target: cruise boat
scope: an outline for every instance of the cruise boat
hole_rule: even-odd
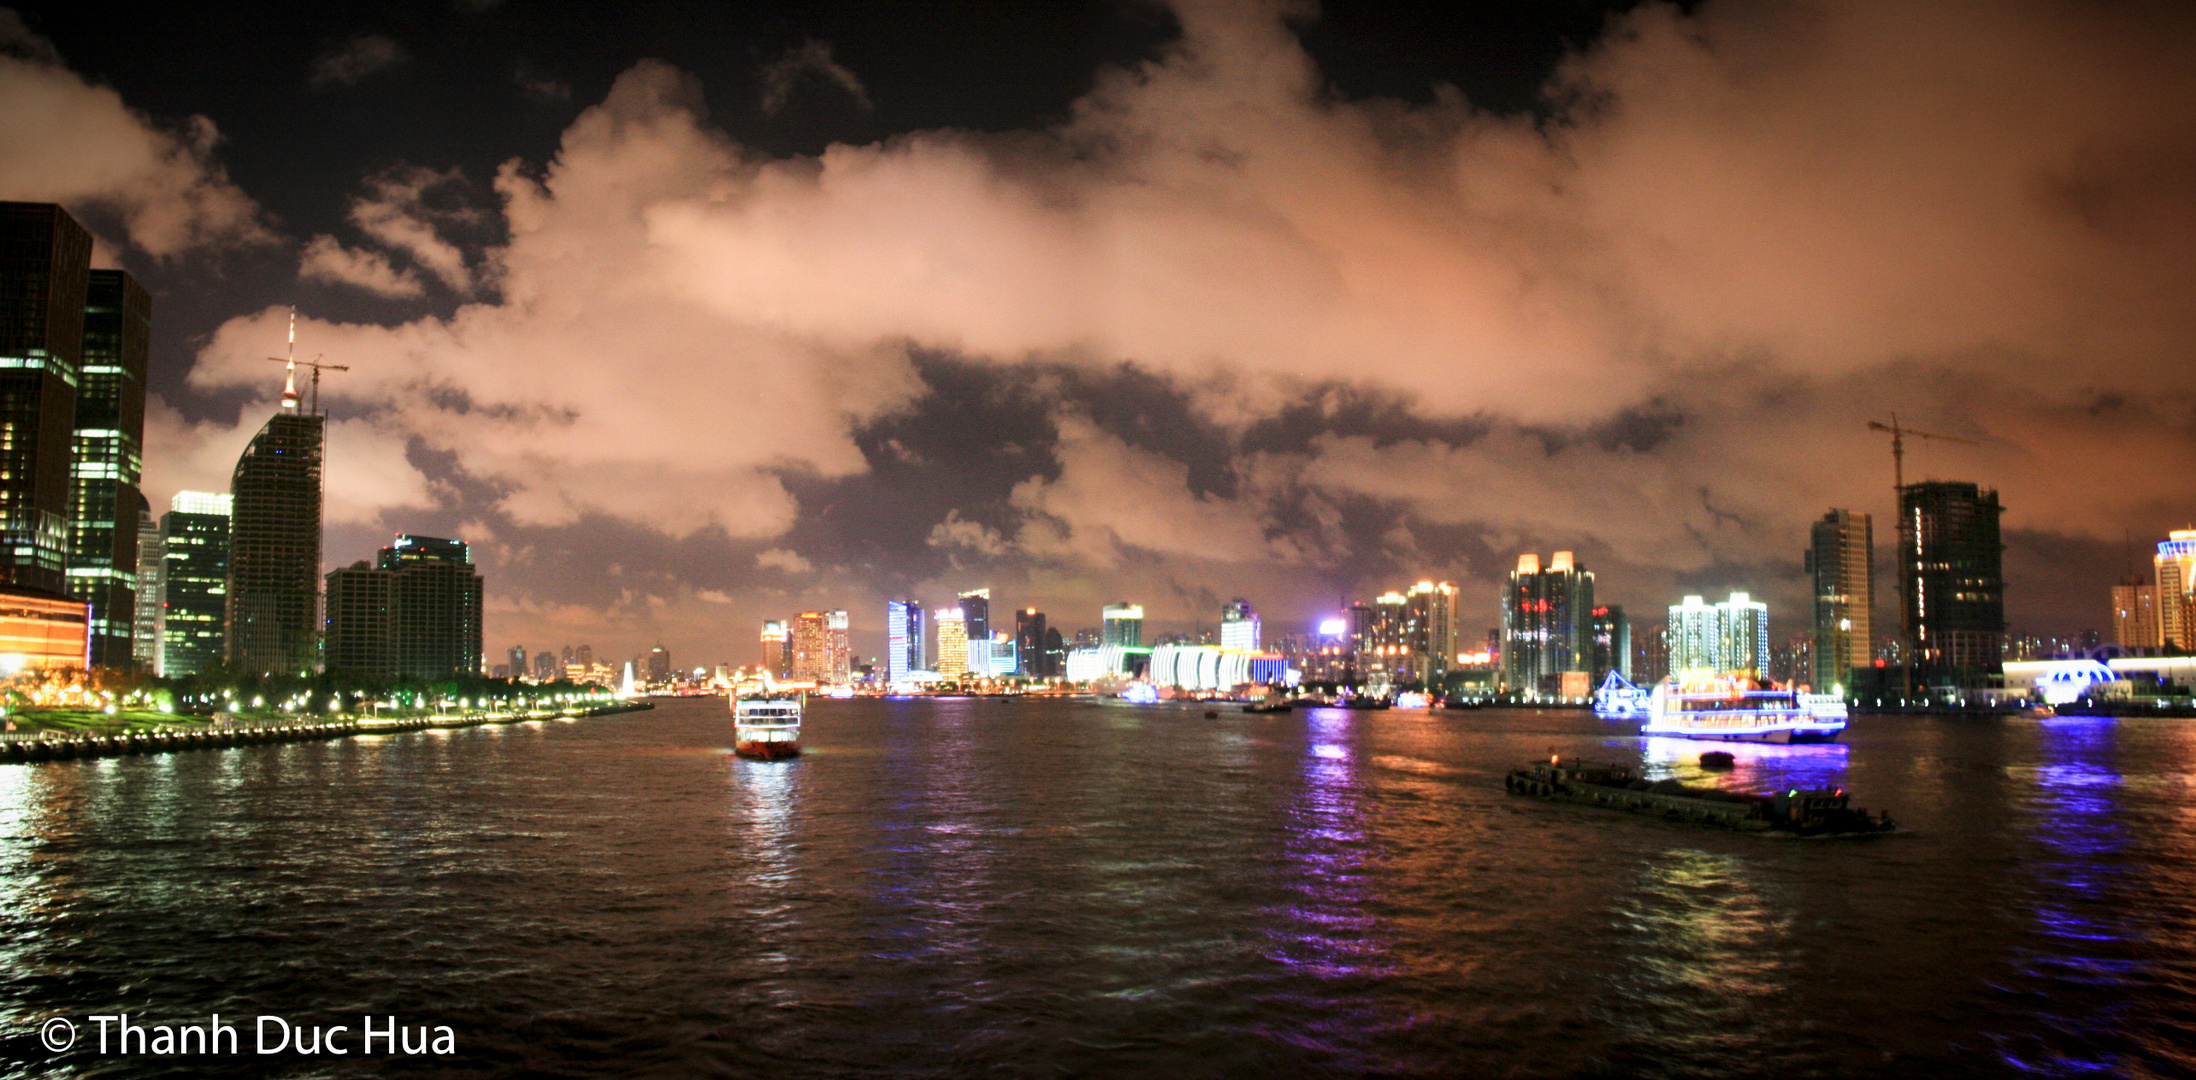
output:
[[[1778,688],[1745,676],[1729,675],[1680,681],[1674,677],[1658,685],[1651,695],[1647,718],[1641,729],[1642,735],[1772,743],[1832,742],[1846,726],[1843,702],[1817,701],[1829,695],[1802,694],[1789,688]]]
[[[799,735],[803,708],[803,691],[766,689],[759,692],[737,693],[733,698],[735,725],[735,752],[740,756],[763,760],[773,760],[797,756],[800,751]]]
[[[1650,692],[1635,685],[1615,670],[1611,670],[1592,696],[1594,712],[1603,720],[1623,720],[1644,719],[1651,714]]]

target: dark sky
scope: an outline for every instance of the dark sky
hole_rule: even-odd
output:
[[[11,21],[0,104],[53,124],[0,127],[4,157],[4,196],[68,202],[158,297],[149,494],[219,484],[273,389],[277,307],[298,305],[302,348],[357,368],[332,380],[331,563],[364,556],[395,530],[466,535],[491,579],[490,651],[591,641],[612,656],[665,640],[685,659],[750,661],[753,620],[819,605],[854,609],[858,642],[881,631],[881,598],[992,584],[1005,607],[1036,603],[1072,630],[1109,597],[1145,601],[1161,625],[1209,624],[1229,595],[1251,596],[1283,631],[1351,597],[1435,576],[1466,586],[1469,625],[1494,623],[1493,583],[1522,552],[1576,549],[1614,601],[1652,612],[1687,591],[1741,588],[1771,598],[1780,636],[1802,629],[1799,553],[1808,520],[1833,504],[1888,510],[1888,463],[1864,421],[1889,414],[1982,440],[1982,450],[1919,449],[1913,467],[2004,490],[2014,628],[2059,634],[2097,625],[2128,547],[2188,518],[2196,431],[2190,370],[2189,16],[2168,4],[2076,13],[2047,3],[1858,12],[1842,5],[1336,4],[1323,11],[1250,3],[568,4],[514,1],[345,8],[23,7]],[[2083,484],[2137,459],[2146,475]]]

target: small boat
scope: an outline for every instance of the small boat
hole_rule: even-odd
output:
[[[1789,688],[1772,686],[1746,675],[1692,676],[1681,682],[1676,676],[1654,687],[1647,717],[1640,730],[1642,735],[1784,744],[1833,741],[1847,725],[1843,702],[1818,701]]]
[[[1505,789],[1512,794],[1747,831],[1776,832],[1799,836],[1865,836],[1889,833],[1897,828],[1887,814],[1873,815],[1851,805],[1844,788],[1805,790],[1795,788],[1767,795],[1688,786],[1672,778],[1650,783],[1626,765],[1564,764],[1559,757],[1506,774]]]
[[[1708,751],[1701,754],[1699,758],[1700,767],[1707,770],[1728,770],[1735,767],[1735,756],[1728,751]]]
[[[1270,690],[1262,699],[1244,704],[1241,712],[1253,714],[1275,714],[1292,712],[1293,703],[1277,691]]]
[[[734,696],[735,751],[739,756],[762,760],[775,760],[797,756],[800,752],[799,736],[804,703],[802,691],[765,690],[758,693],[745,693]]]
[[[1354,695],[1336,702],[1337,706],[1341,708],[1355,710],[1386,710],[1392,708],[1392,704],[1388,699],[1375,696]]]

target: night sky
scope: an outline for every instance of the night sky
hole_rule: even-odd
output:
[[[1609,601],[1651,618],[1685,592],[1745,589],[1769,600],[1778,637],[1802,632],[1806,526],[1832,505],[1890,513],[1890,454],[1866,421],[1898,417],[1981,445],[1910,445],[1908,476],[1974,480],[2003,494],[2012,629],[2053,635],[2107,626],[2106,587],[2196,504],[2196,10],[2184,4],[1411,5],[855,3],[581,5],[512,0],[349,8],[34,5],[0,13],[0,198],[63,202],[156,294],[146,490],[158,507],[178,488],[222,490],[239,449],[274,406],[286,306],[299,309],[301,352],[354,368],[328,379],[330,566],[365,557],[398,530],[469,539],[489,583],[488,652],[589,643],[612,657],[664,642],[682,662],[752,661],[758,619],[845,606],[865,654],[881,646],[883,598],[991,586],[999,606],[1037,605],[1073,631],[1114,598],[1144,602],[1158,631],[1212,624],[1229,596],[1250,597],[1280,633],[1354,598],[1431,576],[1461,583],[1471,632],[1497,624],[1496,583],[1523,551],[1576,550]]]

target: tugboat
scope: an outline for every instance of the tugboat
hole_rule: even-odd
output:
[[[1557,755],[1546,762],[1510,772],[1504,782],[1509,793],[1747,831],[1774,832],[1807,837],[1826,836],[1851,837],[1886,834],[1896,829],[1887,813],[1873,816],[1850,805],[1844,788],[1808,790],[1793,789],[1769,795],[1692,787],[1672,779],[1649,783],[1627,765],[1565,765]]]
[[[1262,699],[1244,704],[1241,711],[1250,714],[1278,714],[1291,712],[1293,708],[1292,702],[1281,694],[1276,688],[1269,688],[1267,693]]]
[[[799,735],[804,703],[802,690],[785,691],[766,686],[761,692],[737,694],[734,699],[735,751],[739,756],[760,760],[775,760],[794,757],[800,753]]]

